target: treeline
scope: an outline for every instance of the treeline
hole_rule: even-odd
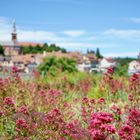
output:
[[[4,49],[2,45],[0,45],[0,55],[4,55]]]
[[[139,60],[137,58],[133,58],[128,57],[124,58],[115,58],[115,60],[117,63],[118,64],[116,69],[115,72],[117,75],[122,76],[126,76],[128,72],[129,63],[134,60]]]
[[[38,45],[34,46],[30,46],[32,45],[26,47],[24,46],[21,47],[21,53],[24,54],[30,54],[43,53],[45,50],[47,52],[60,51],[64,53],[68,52],[66,50],[66,49],[60,47],[55,45],[56,44],[52,44],[48,45],[46,42],[43,46]]]
[[[100,58],[98,59],[103,58],[103,56],[100,52],[99,47],[98,49],[97,47],[96,52],[93,50],[91,50],[87,49],[87,54],[95,54],[97,58]]]

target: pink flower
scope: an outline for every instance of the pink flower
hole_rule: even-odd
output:
[[[4,112],[0,111],[0,117],[4,114],[2,113]]]
[[[114,72],[113,68],[111,67],[107,69],[107,73],[111,74],[111,76]]]
[[[18,113],[22,113],[26,114],[28,112],[26,106],[22,106],[18,109]]]
[[[28,126],[25,120],[26,119],[20,119],[16,120],[16,126],[19,127],[28,128]]]
[[[114,104],[111,108],[111,110],[112,110],[118,115],[122,114],[121,113],[121,109],[115,105]]]
[[[115,133],[116,129],[111,125],[107,124],[103,124],[103,126],[102,124],[100,128],[108,132],[109,133],[113,133],[111,134]]]
[[[128,95],[128,100],[131,101],[133,101],[133,95],[131,94]]]
[[[99,98],[97,102],[97,103],[101,104],[99,103],[104,103],[105,101],[105,99],[103,98]]]
[[[82,103],[88,103],[88,99],[89,98],[85,97],[82,99]]]
[[[115,132],[115,128],[110,124],[113,120],[112,115],[106,112],[97,112],[99,113],[94,113],[92,114],[90,119],[88,128],[90,133],[91,133],[93,140],[107,139],[105,138],[110,134],[116,133]]]
[[[17,66],[13,66],[11,70],[12,73],[18,73],[19,71]]]
[[[94,104],[95,103],[95,99],[90,99],[90,103]]]
[[[135,127],[136,126],[140,127],[140,111],[138,110],[134,109],[132,110],[131,110],[129,115],[128,118],[128,123],[133,126]]]
[[[126,125],[122,127],[121,128],[118,133],[121,139],[128,140],[132,140],[133,138],[134,131],[132,127],[128,125]]]
[[[4,99],[4,103],[8,105],[13,105],[14,103],[11,97],[7,97]]]
[[[64,138],[59,138],[59,140],[67,140]]]
[[[133,83],[138,81],[140,77],[139,78],[139,74],[136,74],[136,73],[132,75],[130,79],[130,82]]]
[[[40,96],[44,96],[45,95],[45,91],[44,90],[40,90],[39,93]]]
[[[57,90],[51,89],[48,91],[49,94],[53,96],[57,96],[61,94],[61,92]]]

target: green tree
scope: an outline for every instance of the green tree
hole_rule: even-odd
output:
[[[4,55],[4,49],[2,45],[0,45],[0,55]]]
[[[126,57],[127,58],[115,58],[115,59],[117,63],[118,64],[116,69],[115,70],[115,74],[121,76],[127,76],[128,75],[128,71],[129,63],[134,60],[138,60],[138,59]]]
[[[40,72],[49,73],[54,76],[55,74],[56,76],[57,71],[61,70],[61,72],[65,72],[66,71],[70,73],[73,72],[77,71],[76,66],[76,62],[72,59],[67,58],[63,57],[62,58],[52,57],[48,57],[46,58],[45,58],[43,63],[38,66],[39,73]]]
[[[64,53],[68,52],[65,50],[67,49],[61,48],[59,47],[54,44],[51,44],[50,46],[46,43],[42,46],[38,45],[34,46],[30,46],[32,45],[26,47],[22,46],[24,47],[21,47],[21,53],[24,54],[32,54],[33,53],[34,54],[39,53],[43,53],[43,51],[50,52],[56,51],[60,51]]]
[[[87,54],[95,54],[95,52],[96,51],[92,50],[87,49]]]
[[[96,53],[96,57],[99,58],[103,58],[103,57],[100,53],[99,47],[98,49],[97,47]]]

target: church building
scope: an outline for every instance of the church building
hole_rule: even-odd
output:
[[[17,23],[13,22],[13,30],[11,34],[11,41],[0,41],[0,46],[1,44],[4,48],[4,52],[5,56],[11,56],[18,55],[20,52],[20,46],[18,45],[17,36],[16,28],[16,24]]]
[[[25,47],[29,46],[33,46],[33,47],[39,44],[41,46],[42,46],[44,45],[39,43],[25,42],[19,42],[17,37],[16,24],[14,20],[13,25],[13,30],[11,34],[11,41],[0,41],[0,45],[2,45],[4,49],[4,52],[5,56],[13,56],[20,55],[21,52],[20,51],[22,46]]]

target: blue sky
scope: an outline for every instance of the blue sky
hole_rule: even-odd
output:
[[[73,50],[85,52],[87,49],[92,50],[96,50],[96,48],[100,48],[101,53],[105,56],[117,56],[126,57],[124,56],[136,57],[140,50],[140,0],[1,0],[0,5],[1,5],[0,12],[0,40],[10,40],[10,36],[12,23],[13,19],[15,19],[17,24],[18,38],[19,41],[30,41],[41,42],[54,43],[69,50]]]

